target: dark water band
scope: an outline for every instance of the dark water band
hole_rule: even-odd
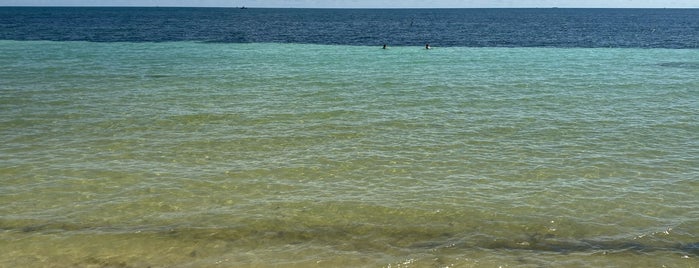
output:
[[[258,228],[247,226],[216,228],[200,228],[169,226],[157,227],[132,227],[126,228],[103,226],[87,226],[63,223],[50,223],[21,226],[7,222],[5,226],[0,225],[0,230],[8,232],[40,234],[52,234],[70,232],[76,235],[146,235],[177,240],[198,242],[203,241],[226,241],[244,247],[246,243],[273,245],[313,243],[332,246],[342,240],[345,248],[350,240],[352,245],[348,250],[376,252],[386,245],[414,250],[447,251],[466,249],[497,250],[521,250],[567,254],[572,253],[597,253],[602,254],[625,253],[673,252],[677,254],[699,256],[699,242],[684,243],[668,241],[653,241],[641,242],[636,239],[561,239],[551,234],[531,233],[520,235],[514,238],[502,238],[482,235],[475,238],[453,233],[424,229],[412,229],[408,228],[396,229],[360,224],[355,225],[281,229],[268,227]],[[277,223],[272,224],[283,227]]]

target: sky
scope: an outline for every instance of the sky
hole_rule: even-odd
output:
[[[0,0],[0,6],[143,6],[214,7],[271,7],[314,8],[483,8],[488,7],[495,8],[518,7],[559,7],[563,8],[584,7],[611,8],[699,8],[699,0],[421,0],[281,0]]]

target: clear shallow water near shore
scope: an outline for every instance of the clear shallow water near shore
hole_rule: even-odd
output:
[[[257,266],[480,267],[596,266],[699,267],[699,51],[663,49],[507,48],[473,48],[369,47],[290,44],[118,43],[0,41],[0,251],[0,266],[223,267]]]

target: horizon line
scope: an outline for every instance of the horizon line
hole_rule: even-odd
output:
[[[0,7],[74,7],[78,8],[83,7],[126,8],[211,8],[223,8],[246,9],[699,9],[699,7],[684,7],[680,6],[676,7],[654,7],[650,6],[646,7],[574,7],[565,6],[563,7],[555,6],[539,6],[503,7],[303,7],[249,6],[196,6],[158,5],[0,5]]]

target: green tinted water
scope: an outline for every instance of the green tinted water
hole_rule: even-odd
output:
[[[512,48],[436,48],[428,51],[417,47],[365,47],[270,44],[0,42],[0,266],[43,267],[244,267],[248,266],[401,267],[588,267],[603,266],[698,267],[699,260],[699,50]]]

